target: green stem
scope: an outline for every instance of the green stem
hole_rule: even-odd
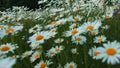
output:
[[[85,68],[88,68],[88,60],[87,57],[88,59],[87,54],[87,47],[88,46],[84,45],[84,58]]]
[[[109,65],[107,65],[107,68],[111,68],[111,66]]]

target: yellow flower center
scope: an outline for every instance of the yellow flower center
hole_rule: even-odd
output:
[[[112,48],[108,48],[106,51],[107,54],[111,56],[112,56],[116,54],[116,49]]]
[[[51,32],[55,32],[55,29],[52,29]]]
[[[102,42],[102,38],[98,38],[98,42]]]
[[[50,53],[51,55],[56,53],[52,51]]]
[[[97,33],[95,32],[90,33],[93,35],[94,35]]]
[[[94,26],[90,25],[86,27],[86,30],[93,30]]]
[[[11,48],[10,47],[6,45],[2,47],[1,50],[2,51],[7,51]]]
[[[56,51],[60,51],[60,49],[58,48],[56,48]]]
[[[50,23],[50,25],[54,25],[57,24],[56,21],[54,21]]]
[[[4,26],[0,26],[0,28],[4,28]]]
[[[8,28],[4,31],[7,33],[14,32],[14,28]]]
[[[71,33],[74,34],[78,33],[78,30],[72,30]]]
[[[39,40],[41,40],[45,37],[42,35],[38,35],[36,38],[37,42]]]
[[[101,53],[97,51],[96,51],[92,53],[94,54],[92,55],[96,56]]]
[[[40,66],[40,68],[44,68],[48,65],[46,63],[42,63]]]
[[[36,59],[40,57],[40,55],[39,54],[35,54],[34,57]]]
[[[77,41],[81,41],[82,39],[79,37],[76,38]]]
[[[5,16],[2,16],[3,19],[7,19],[9,17]]]
[[[110,16],[108,15],[106,16],[104,17],[106,18],[110,18]]]
[[[74,20],[77,21],[80,19],[76,17],[75,16]]]
[[[74,68],[74,66],[73,65],[69,65],[69,67],[67,68]]]

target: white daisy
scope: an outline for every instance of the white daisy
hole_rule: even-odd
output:
[[[51,23],[44,27],[47,28],[52,28],[56,26],[57,26],[57,21],[51,21],[53,22],[49,22]]]
[[[65,24],[67,20],[65,19],[59,19],[61,20],[57,21],[57,25],[61,25]]]
[[[52,57],[56,55],[57,53],[56,49],[53,47],[51,49],[47,51],[46,55],[49,57]]]
[[[28,57],[34,52],[32,51],[25,51],[27,52],[23,53],[22,58]]]
[[[49,64],[50,66],[53,62],[47,60],[45,61],[41,60],[37,65],[36,64],[34,68],[49,68]]]
[[[106,30],[110,28],[110,26],[108,25],[106,25],[101,28],[105,29],[106,29]]]
[[[41,32],[35,33],[34,35],[29,38],[29,42],[39,42],[40,44],[45,42],[44,41],[44,40],[49,39],[49,32],[47,31],[43,31]]]
[[[94,38],[94,43],[98,43],[105,42],[106,41],[106,37],[103,35],[99,36],[98,36]]]
[[[83,30],[87,31],[98,30],[99,28],[102,24],[100,21],[97,20],[93,22],[88,22],[83,24],[82,26]]]
[[[58,38],[57,40],[56,38],[54,42],[59,44],[63,42],[65,40],[62,38]]]
[[[37,52],[37,51],[34,53],[33,54],[30,58],[30,61],[33,62],[39,58],[40,58],[41,52]]]
[[[98,30],[93,30],[89,33],[91,33],[91,35],[97,35],[99,33]]]
[[[84,36],[79,35],[75,36],[72,36],[72,41],[77,44],[81,44],[81,45],[85,43],[86,41],[86,37]]]
[[[120,43],[116,41],[112,42],[109,42],[102,45],[104,46],[101,50],[101,54],[100,54],[102,57],[102,62],[103,62],[107,61],[108,64],[115,64],[120,63],[120,59],[119,61],[120,57]]]
[[[102,16],[105,18],[111,18],[112,17],[114,12],[114,8],[112,7],[107,6],[106,9],[105,15]]]
[[[55,28],[54,28],[50,30],[49,33],[49,38],[51,38],[55,37],[55,36],[57,33]]]
[[[95,47],[91,47],[93,48],[89,50],[89,55],[92,56],[93,59],[101,59],[103,57],[100,56],[101,52],[101,47],[99,47],[93,46]]]
[[[77,22],[75,21],[81,21],[82,17],[77,15],[77,17],[76,15],[73,19],[73,21]]]
[[[73,62],[69,62],[71,63],[67,63],[64,67],[65,68],[77,68],[77,64]]]
[[[31,42],[31,44],[29,46],[32,48],[30,49],[35,49],[39,47],[40,45],[41,44],[37,41],[35,42]],[[28,43],[29,43],[29,42],[28,41]]]
[[[8,44],[4,44],[0,46],[0,53],[6,54],[6,53],[10,52],[14,52],[15,49],[19,47],[15,44],[13,45],[10,43],[6,43]]]
[[[72,48],[74,49],[71,49],[72,54],[80,54],[77,52],[77,48]]]
[[[56,52],[59,53],[65,48],[62,46],[55,46]]]
[[[35,25],[35,26],[29,29],[29,33],[35,33],[41,31],[42,27],[41,25]]]
[[[75,28],[70,30],[66,32],[65,31],[65,35],[70,36],[79,35],[83,33],[84,33],[84,29],[83,31],[82,28],[78,27],[80,28]]]
[[[23,26],[13,26],[6,28],[4,31],[4,32],[6,35],[10,33],[15,34],[19,31],[23,29]]]

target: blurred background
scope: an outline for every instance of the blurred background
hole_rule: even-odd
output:
[[[40,0],[0,0],[0,11],[2,11],[8,8],[11,8],[13,6],[24,6],[34,10],[37,8],[42,7],[44,6],[44,2],[43,4],[38,4],[38,1],[42,1]],[[50,1],[51,0],[49,0],[49,1]]]

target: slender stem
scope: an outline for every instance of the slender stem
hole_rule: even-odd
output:
[[[107,65],[107,68],[111,68],[111,66],[109,65]]]
[[[87,59],[88,61],[87,56],[87,47],[88,46],[84,45],[84,58],[85,68],[88,68],[88,64],[87,61],[88,63]]]

